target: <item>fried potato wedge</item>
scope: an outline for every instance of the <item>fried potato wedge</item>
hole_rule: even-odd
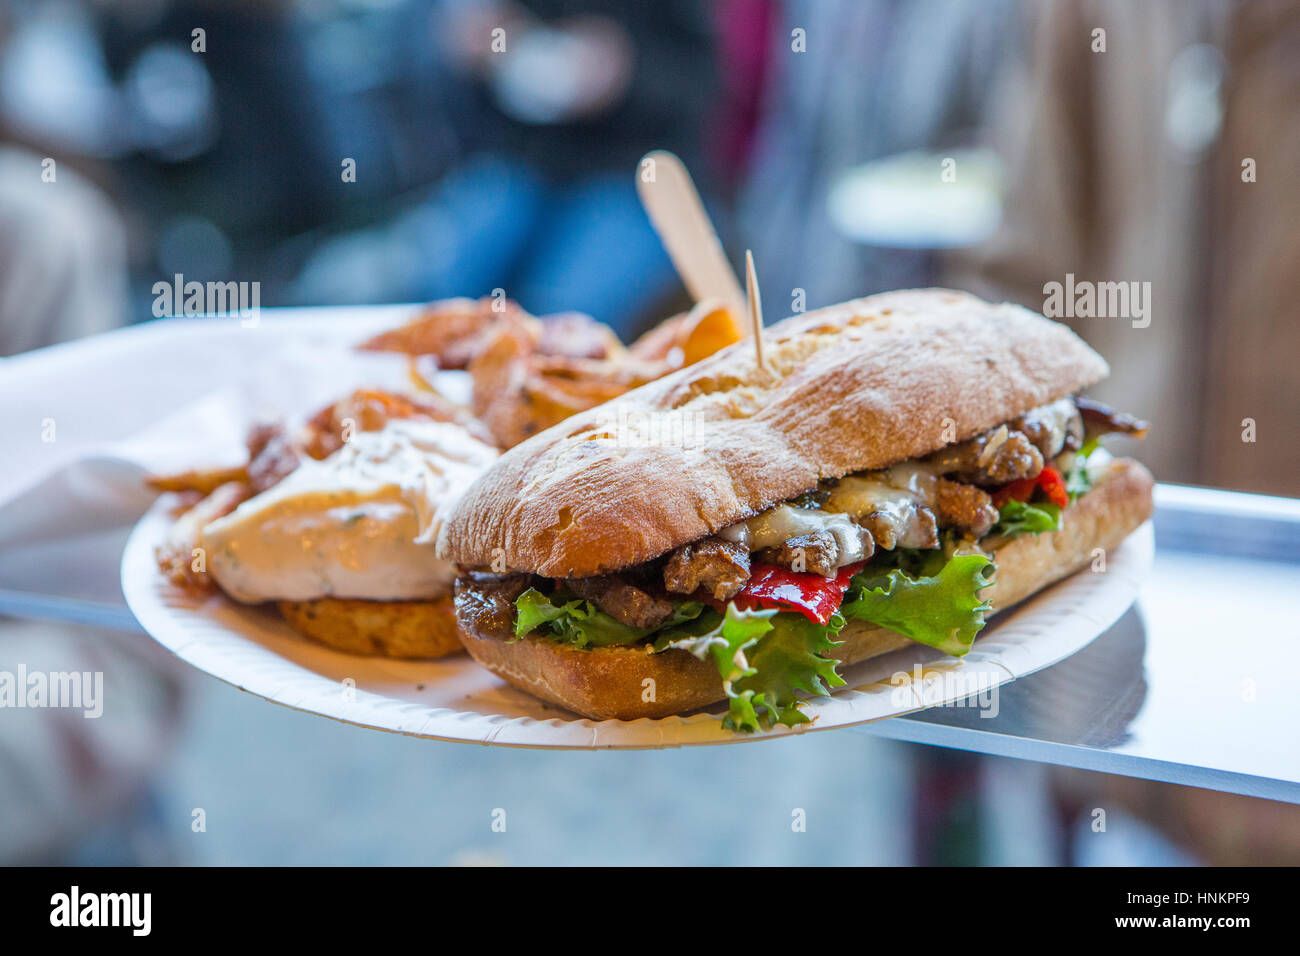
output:
[[[662,362],[673,368],[692,364],[744,338],[744,332],[737,318],[731,311],[716,300],[704,300],[687,312],[670,317],[641,335],[627,350],[633,358],[651,362]]]
[[[426,659],[442,657],[462,651],[451,595],[437,600],[423,601],[377,601],[356,599],[324,598],[306,601],[281,601],[276,604],[286,621],[300,634],[336,650],[353,654],[408,659]]]
[[[744,333],[736,318],[728,308],[705,302],[698,305],[688,313],[685,321],[679,330],[680,346],[683,350],[684,364],[691,365],[728,346],[740,341]]]
[[[457,298],[432,303],[416,318],[403,326],[381,332],[358,346],[359,350],[403,353],[409,355],[431,355],[437,357],[441,367],[449,369],[463,369],[483,347],[485,336],[490,336],[496,324],[507,312],[493,310],[494,301],[489,298],[480,299]],[[523,311],[512,303],[506,303],[510,313]]]
[[[468,367],[473,382],[472,411],[487,426],[499,448],[507,449],[577,413],[607,401],[672,370],[666,363],[635,357],[624,351],[612,358],[539,353],[528,330],[503,323],[484,351]]]
[[[621,358],[627,351],[613,329],[582,312],[564,312],[541,317],[541,331],[538,343],[538,351],[543,355],[581,359],[611,360]]]
[[[481,441],[492,442],[492,436],[485,426],[466,409],[432,390],[417,397],[380,389],[361,389],[323,408],[309,419],[298,436],[298,443],[306,454],[317,460],[324,459],[342,447],[351,432],[381,430],[390,420],[399,419],[448,422],[460,425]]]
[[[528,313],[515,302],[486,297],[478,300],[460,298],[431,303],[418,317],[405,325],[379,333],[358,346],[358,350],[394,352],[415,356],[433,356],[443,369],[465,369],[490,346],[505,325],[531,339],[531,351],[539,354],[575,358],[614,359],[624,355],[624,347],[612,329],[582,312],[563,312],[538,318]]]

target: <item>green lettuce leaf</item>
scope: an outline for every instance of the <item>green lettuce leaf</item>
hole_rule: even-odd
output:
[[[706,608],[701,602],[687,601],[676,604],[670,618],[656,629],[641,629],[624,624],[586,600],[576,599],[557,602],[558,595],[549,598],[533,587],[516,598],[517,613],[514,632],[516,639],[532,633],[583,648],[636,643],[660,628],[676,628],[699,617]]]
[[[520,595],[515,602],[517,610],[514,632],[516,638],[520,638],[565,615],[580,602],[575,601],[564,604],[557,605],[535,588],[529,588]]]
[[[821,653],[837,645],[832,637],[845,620],[837,616],[829,627],[820,626],[799,614],[769,610],[740,611],[731,603],[712,631],[671,639],[666,635],[656,641],[655,650],[680,649],[715,663],[729,700],[729,712],[723,723],[726,728],[750,733],[779,724],[791,726],[809,721],[801,711],[798,691],[824,696],[844,682],[835,670],[836,662]]]
[[[992,534],[1004,535],[1009,538],[1026,533],[1037,534],[1061,529],[1061,507],[1047,502],[1032,504],[1011,499],[1005,502],[999,510],[1000,515],[998,523],[992,530]]]
[[[717,629],[723,620],[723,615],[711,607],[705,606],[697,617],[672,625],[667,625],[654,634],[653,651],[659,652],[665,649],[671,644],[685,639],[706,636]]]
[[[965,655],[985,623],[985,615],[992,606],[981,599],[980,592],[992,583],[993,563],[983,554],[954,555],[939,572],[932,576],[916,576],[901,569],[865,568],[854,577],[840,611],[845,618],[867,621],[896,631],[914,640],[955,656]]]
[[[823,653],[839,645],[834,635],[845,622],[841,616],[829,626],[822,626],[797,613],[781,612],[773,618],[771,631],[750,651],[749,658],[752,673],[735,682],[731,710],[723,725],[738,729],[754,729],[781,724],[789,726],[808,722],[809,718],[800,710],[801,701],[796,692],[800,691],[821,696],[829,696],[829,688],[843,686],[845,682],[835,669],[839,662]]]
[[[739,611],[733,604],[728,604],[725,615],[718,615],[717,623],[712,629],[698,634],[675,637],[669,632],[660,637],[654,644],[656,652],[671,649],[685,650],[702,660],[711,660],[717,668],[726,688],[742,677],[753,674],[745,652],[772,630],[771,619],[777,614],[776,610]]]

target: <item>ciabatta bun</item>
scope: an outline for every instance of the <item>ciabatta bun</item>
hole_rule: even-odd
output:
[[[607,647],[581,650],[539,637],[509,642],[476,634],[461,624],[461,639],[475,661],[522,690],[594,720],[654,718],[683,713],[713,704],[725,697],[715,666],[677,649],[653,655],[640,647]],[[1093,562],[1094,549],[1112,549],[1151,516],[1153,478],[1142,465],[1129,459],[1113,462],[1094,488],[1065,510],[1060,531],[1016,538],[995,551],[996,582],[986,594],[997,612]],[[843,663],[849,664],[905,646],[910,640],[888,629],[852,621],[838,635],[844,643],[833,652]],[[647,678],[654,680],[654,701],[644,701]]]
[[[438,535],[438,555],[466,567],[518,570],[555,578],[595,575],[645,562],[812,488],[821,480],[919,457],[1095,383],[1107,374],[1106,362],[1067,328],[1016,305],[993,305],[961,292],[922,290],[881,294],[788,319],[764,333],[770,372],[758,369],[752,345],[745,341],[546,430],[508,452],[469,488]]]

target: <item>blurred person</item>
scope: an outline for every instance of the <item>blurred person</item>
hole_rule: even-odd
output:
[[[56,160],[14,148],[0,147],[0,355],[7,355],[116,328],[123,324],[126,293],[126,240],[121,221],[111,203],[96,187]],[[54,181],[42,179],[52,170]]]
[[[304,302],[435,299],[452,295],[482,295],[500,286],[534,313],[582,310],[630,334],[638,319],[676,286],[672,267],[641,208],[633,182],[640,157],[653,148],[672,148],[703,174],[699,143],[713,77],[707,19],[697,3],[676,2],[652,7],[637,3],[462,0],[436,4],[428,34],[461,157],[431,189],[386,221],[325,240],[310,257],[295,286],[295,297]]]
[[[94,140],[91,134],[78,138],[76,121],[37,126],[42,106],[56,100],[71,101],[88,90],[76,80],[59,79],[67,59],[90,35],[76,7],[44,18],[39,9],[17,7],[0,10],[0,228],[0,357],[118,327],[125,322],[127,239],[120,213],[100,188],[76,170],[76,148]],[[55,75],[43,84],[30,75],[15,76],[15,69],[30,73],[43,66]],[[51,101],[32,103],[43,92]]]
[[[17,686],[20,674],[99,674],[104,689],[101,716],[88,719],[82,711],[17,705],[7,698],[0,715],[0,862],[51,862],[71,852],[75,843],[98,824],[134,812],[149,776],[164,755],[179,703],[179,684],[174,668],[157,653],[140,653],[138,636],[58,623],[30,623],[0,618],[0,684],[10,683],[0,694],[27,695],[28,686]],[[40,154],[0,147],[0,357],[113,329],[123,323],[126,282],[125,238],[121,222],[107,197],[61,162],[43,166]],[[99,862],[135,861],[142,857],[125,847]],[[52,182],[41,178],[51,167],[56,172]]]
[[[1293,439],[1300,412],[1300,370],[1292,305],[1300,295],[1300,195],[1291,172],[1300,166],[1300,130],[1289,110],[1300,92],[1300,6],[1285,3],[1149,2],[1092,1],[1043,3],[1022,80],[1008,89],[1000,108],[1010,184],[1002,229],[986,246],[952,264],[950,284],[1042,309],[1050,282],[1150,282],[1150,326],[1137,328],[1126,318],[1065,318],[1111,362],[1112,374],[1097,395],[1154,421],[1142,454],[1158,478],[1285,495],[1300,495],[1300,446]]]
[[[0,692],[0,782],[0,864],[59,863],[164,863],[172,861],[167,841],[156,836],[161,820],[149,807],[150,779],[171,747],[180,724],[183,685],[178,664],[140,635],[94,628],[0,619],[0,684],[10,685]],[[55,707],[50,689],[44,705],[34,705],[37,681],[49,688],[67,676],[81,684],[80,707]],[[85,840],[105,830],[119,835],[117,840],[86,850]],[[24,704],[8,697],[9,693],[24,695]]]
[[[142,648],[137,635],[57,623],[0,620],[0,863],[30,863],[74,859],[77,844],[106,821],[131,820],[126,830],[136,836],[147,832],[137,818],[149,776],[164,755],[177,718],[180,696],[176,667],[155,649]],[[127,240],[120,214],[101,189],[74,170],[75,158],[24,131],[22,146],[14,145],[15,130],[0,127],[0,374],[6,356],[117,328],[125,321]],[[87,694],[76,708],[50,707],[50,683],[72,674],[86,677]],[[163,861],[167,855],[139,846],[105,846],[80,862]],[[4,63],[10,20],[0,15],[0,64]]]
[[[140,653],[138,635],[56,623],[31,623],[0,618],[0,684],[9,683],[0,693],[25,696],[30,688],[18,685],[18,675],[99,674],[104,690],[99,717],[85,717],[82,710],[21,706],[6,698],[0,717],[0,862],[52,862],[72,853],[76,842],[105,821],[135,814],[150,775],[162,759],[177,718],[180,689],[175,667],[159,653]],[[123,324],[126,283],[125,232],[112,205],[100,191],[61,162],[50,168],[36,152],[0,147],[0,357],[113,329]],[[141,857],[139,847],[115,847],[86,862],[163,861],[157,855]],[[42,171],[56,170],[53,181],[42,180]]]

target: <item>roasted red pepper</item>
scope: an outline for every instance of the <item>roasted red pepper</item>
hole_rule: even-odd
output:
[[[1058,471],[1051,467],[1045,467],[1038,477],[1038,485],[1050,502],[1063,509],[1069,505],[1069,496],[1064,479]]]
[[[753,563],[749,581],[733,600],[738,609],[774,608],[797,611],[822,626],[830,623],[831,617],[839,608],[852,578],[863,566],[863,561],[839,568],[836,577],[828,578],[814,573],[796,572],[775,564]]]
[[[1041,489],[1048,501],[1063,509],[1069,505],[1069,497],[1063,478],[1057,470],[1049,466],[1043,468],[1036,478],[1026,478],[1011,482],[993,493],[993,504],[1000,508],[1008,500],[1013,499],[1027,503],[1036,489]]]

